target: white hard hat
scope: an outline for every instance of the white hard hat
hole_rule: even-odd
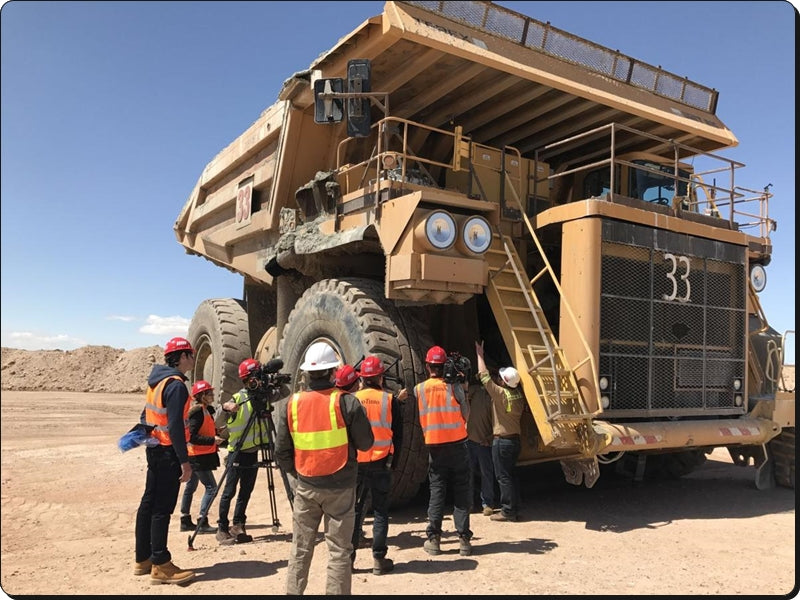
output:
[[[507,367],[499,369],[499,374],[501,378],[509,387],[514,388],[518,386],[520,379],[519,372],[515,368],[511,367]]]
[[[321,371],[337,367],[341,364],[333,348],[328,344],[324,342],[315,342],[306,351],[303,364],[299,367],[303,371]]]

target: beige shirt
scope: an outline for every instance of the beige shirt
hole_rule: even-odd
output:
[[[520,422],[526,401],[521,387],[513,388],[504,387],[495,383],[487,371],[480,371],[478,376],[492,400],[493,424],[493,436],[500,436],[517,435],[521,434],[521,427]]]

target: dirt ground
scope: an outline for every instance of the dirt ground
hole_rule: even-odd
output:
[[[755,490],[753,468],[734,467],[725,451],[717,449],[698,471],[680,480],[641,484],[604,474],[591,490],[566,484],[558,468],[548,465],[524,469],[522,521],[514,523],[496,523],[479,513],[472,513],[474,555],[461,558],[450,515],[446,518],[442,556],[432,557],[423,552],[425,505],[413,505],[395,510],[390,519],[389,555],[397,564],[394,573],[374,577],[369,549],[359,550],[352,581],[353,594],[542,595],[796,595],[795,494],[790,489]],[[1,396],[2,552],[0,559],[0,584],[7,595],[113,594],[118,595],[283,595],[291,535],[291,513],[276,475],[278,529],[273,531],[265,469],[261,471],[248,513],[248,529],[255,538],[253,543],[220,548],[210,534],[196,536],[193,552],[188,550],[188,533],[180,533],[177,514],[172,520],[169,547],[178,566],[196,570],[197,578],[186,586],[150,586],[147,577],[132,576],[135,511],[144,486],[145,458],[141,448],[120,454],[115,441],[133,424],[142,406],[142,394],[13,391],[4,389]],[[324,594],[327,550],[321,541],[313,561],[308,594]],[[7,349],[3,350],[3,388],[7,381]],[[367,517],[367,532],[371,535],[371,517]],[[195,510],[199,503],[200,489],[195,496]]]

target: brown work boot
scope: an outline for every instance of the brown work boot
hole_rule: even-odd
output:
[[[493,510],[490,506],[487,506],[483,507],[483,515],[486,516],[490,516],[493,514]]]
[[[235,539],[235,543],[239,544],[244,543],[248,543],[253,541],[253,537],[246,532],[244,524],[233,524],[230,529],[230,533],[233,537]]]
[[[236,540],[227,527],[219,526],[216,533],[216,539],[220,545],[233,545]]]
[[[153,565],[151,573],[150,583],[154,585],[159,584],[183,584],[187,583],[193,579],[195,575],[194,571],[182,570],[170,561],[160,565]]]
[[[381,575],[393,571],[394,565],[392,560],[387,558],[374,558],[373,565],[373,575]]]
[[[136,576],[149,575],[151,572],[153,564],[149,558],[145,560],[140,562],[135,562],[133,574]]]
[[[433,536],[426,540],[423,546],[424,550],[429,554],[433,555],[437,555],[441,554],[440,545],[440,536]]]

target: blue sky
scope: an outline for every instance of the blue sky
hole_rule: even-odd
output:
[[[89,344],[129,349],[163,343],[172,336],[184,334],[197,305],[206,298],[242,296],[242,278],[199,257],[186,255],[173,234],[172,225],[206,164],[275,101],[282,83],[366,19],[382,12],[383,2],[39,2],[12,0],[0,8],[2,77],[2,170],[0,179],[2,207],[2,346],[29,349],[72,349]],[[717,114],[739,138],[739,147],[718,153],[748,166],[737,174],[737,184],[753,190],[773,183],[770,216],[778,220],[762,305],[772,325],[780,331],[795,328],[795,7],[785,1],[687,2],[623,2],[498,2],[505,6],[720,91]],[[786,361],[795,362],[793,346]]]

